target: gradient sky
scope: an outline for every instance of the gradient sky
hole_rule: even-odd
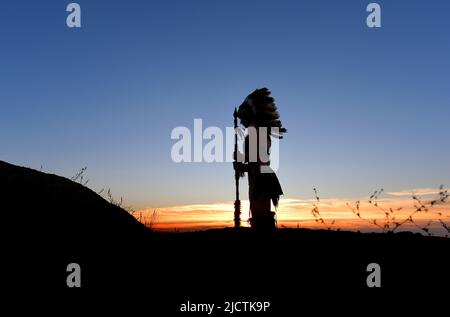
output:
[[[382,7],[382,29],[368,29],[365,23],[367,1],[222,1],[78,1],[82,9],[82,29],[67,29],[65,7],[70,1],[10,1],[2,1],[0,12],[0,159],[58,174],[70,177],[85,165],[92,189],[108,188],[135,208],[157,207],[230,201],[234,199],[233,170],[228,163],[201,163],[177,164],[171,161],[170,151],[174,141],[170,139],[171,130],[178,126],[193,127],[193,118],[202,118],[204,126],[232,126],[232,112],[254,88],[266,86],[272,90],[288,133],[280,145],[280,167],[278,174],[287,199],[312,199],[314,186],[326,197],[362,197],[381,187],[393,192],[414,188],[435,188],[441,184],[450,184],[450,79],[450,3],[446,1],[378,1]]]

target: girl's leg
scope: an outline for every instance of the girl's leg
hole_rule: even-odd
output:
[[[250,222],[253,229],[262,231],[273,230],[275,227],[275,223],[274,214],[271,210],[271,199],[263,196],[259,196],[257,197],[251,197],[250,202],[250,206],[252,217]]]

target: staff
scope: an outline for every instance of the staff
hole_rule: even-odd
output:
[[[235,228],[239,228],[240,226],[241,203],[239,197],[239,182],[240,174],[238,170],[235,170],[235,181],[236,195],[236,199],[234,203],[234,220]],[[237,130],[238,125],[237,120],[237,115],[238,113],[236,107],[233,114],[234,119],[235,139],[234,153],[235,153],[234,161],[237,162],[238,145],[237,142],[238,141]]]

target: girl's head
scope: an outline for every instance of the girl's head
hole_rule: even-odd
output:
[[[247,96],[243,103],[239,106],[238,113],[238,117],[240,118],[241,122],[246,128],[250,126],[273,128],[278,128],[278,134],[271,133],[272,136],[282,138],[282,135],[288,131],[282,127],[282,125],[279,114],[275,105],[274,100],[270,95],[270,91],[266,88],[261,89],[257,89]]]

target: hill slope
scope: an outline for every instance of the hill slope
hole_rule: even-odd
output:
[[[41,241],[50,244],[63,244],[69,247],[77,247],[106,240],[130,239],[147,231],[136,219],[123,209],[110,203],[88,188],[63,177],[41,172],[27,168],[17,166],[0,161],[0,196],[3,218],[9,220],[6,228],[17,243],[25,239],[27,244],[34,241]]]
[[[140,294],[149,304],[165,310],[167,316],[176,313],[180,303],[189,299],[205,302],[224,300],[268,300],[280,310],[297,311],[299,295],[305,301],[330,297],[349,299],[350,294],[367,297],[367,265],[374,262],[381,265],[383,289],[395,293],[399,290],[421,294],[425,291],[434,296],[439,288],[450,283],[447,271],[450,266],[450,239],[429,237],[409,233],[387,234],[367,234],[318,230],[281,229],[269,236],[259,236],[248,230],[221,229],[190,233],[151,233],[124,210],[111,204],[89,189],[65,178],[13,165],[0,161],[0,201],[2,208],[2,232],[6,232],[4,261],[11,265],[4,274],[13,278],[13,287],[22,289],[33,288],[58,290],[72,298],[73,290],[66,287],[66,265],[75,261],[83,268],[82,290],[92,294],[131,291],[133,303]],[[35,273],[30,280],[30,270]]]

